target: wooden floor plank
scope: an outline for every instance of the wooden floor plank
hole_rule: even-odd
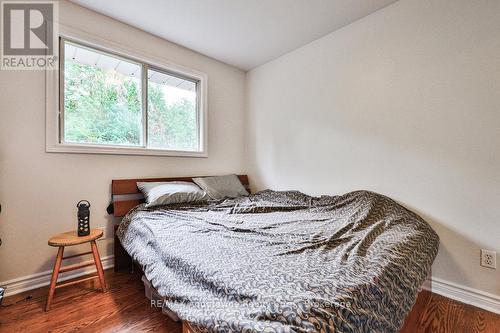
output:
[[[157,309],[151,307],[149,301],[144,296],[144,288],[138,274],[131,275],[125,272],[115,273],[109,270],[104,273],[109,289],[106,293],[100,292],[98,280],[89,281],[62,289],[57,290],[50,312],[44,312],[44,306],[47,295],[47,288],[41,288],[6,298],[0,310],[0,332],[72,332],[76,331],[89,332],[154,332],[177,333],[181,332],[181,324],[174,322],[164,315]]]
[[[404,325],[400,332],[403,333],[500,333],[500,315],[495,314],[469,305],[458,302],[424,290],[420,293],[416,303],[409,315],[407,317]]]
[[[104,273],[108,286],[108,292],[101,293],[97,279],[57,290],[50,312],[43,311],[47,295],[47,287],[41,288],[5,298],[0,311],[0,332],[140,332],[182,333],[181,324],[173,321],[168,317],[162,314],[160,310],[150,306],[150,302],[144,296],[144,288],[138,273],[116,272],[109,270]],[[500,333],[500,316],[469,305],[463,304],[423,290],[419,296],[402,329],[401,333]]]

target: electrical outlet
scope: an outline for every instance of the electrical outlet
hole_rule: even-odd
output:
[[[489,268],[496,269],[496,253],[497,252],[488,250],[482,249],[481,250],[481,266],[483,266]]]

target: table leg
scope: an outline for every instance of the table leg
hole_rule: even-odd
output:
[[[54,294],[58,276],[62,260],[64,250],[64,246],[60,246],[58,250],[58,251],[52,274],[48,297],[46,305],[45,311],[49,311],[50,307]]]
[[[104,274],[97,246],[95,240],[93,240],[92,242],[91,240],[92,255],[93,253],[94,260],[98,274],[101,287],[102,291],[104,292],[106,291],[106,287],[105,283]]]

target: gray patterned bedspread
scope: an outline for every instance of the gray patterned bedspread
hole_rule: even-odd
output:
[[[166,305],[182,319],[187,320],[200,332],[397,332],[415,301],[417,293],[429,272],[438,249],[439,237],[423,219],[385,196],[365,191],[358,191],[339,196],[311,197],[296,191],[280,192],[267,190],[246,197],[202,204],[166,206],[149,210],[139,205],[125,217],[118,230],[118,236],[128,253],[143,267],[145,276],[166,301]]]

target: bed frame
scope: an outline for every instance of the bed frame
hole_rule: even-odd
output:
[[[124,179],[112,180],[112,213],[114,217],[123,217],[133,208],[145,200],[137,186],[137,182],[157,182],[180,181],[193,182],[193,178],[199,177],[197,175],[192,177],[150,178]],[[133,270],[134,264],[131,258],[122,246],[116,235],[116,231],[119,225],[118,223],[114,227],[114,270],[117,271],[124,268],[128,268]],[[239,180],[250,194],[249,180],[247,175],[238,175]],[[182,333],[196,333],[191,328],[187,322],[182,322]]]

